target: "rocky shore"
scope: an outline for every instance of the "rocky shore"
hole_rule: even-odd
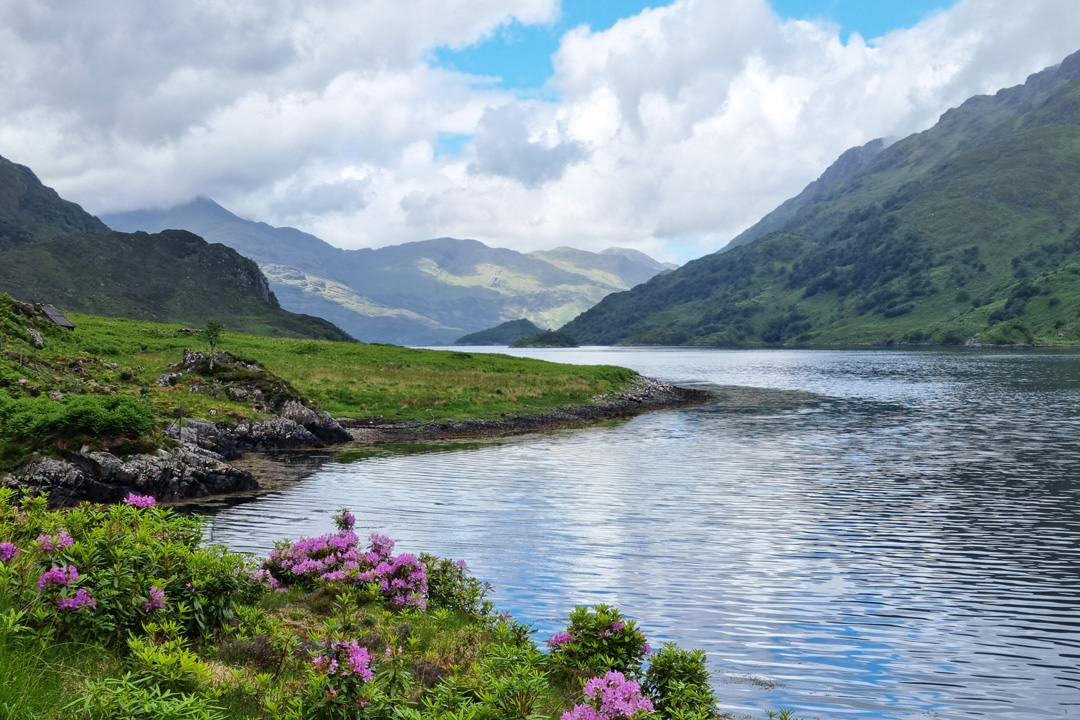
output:
[[[42,458],[0,478],[0,484],[30,493],[45,492],[52,506],[72,505],[81,501],[118,502],[131,492],[169,502],[259,489],[257,477],[230,462],[252,453],[280,450],[304,450],[340,446],[519,434],[579,426],[607,419],[630,416],[660,409],[703,403],[712,397],[706,391],[679,387],[643,377],[634,387],[624,393],[595,398],[595,405],[567,407],[542,413],[463,421],[390,423],[375,419],[336,420],[293,399],[280,404],[275,417],[256,421],[234,423],[188,420],[170,425],[165,433],[178,444],[173,448],[123,459],[107,452],[71,451],[58,458]]]
[[[368,444],[520,434],[580,426],[603,420],[636,415],[661,409],[700,404],[708,401],[712,396],[707,391],[676,386],[643,376],[636,386],[623,393],[595,398],[596,405],[572,406],[537,414],[524,414],[491,419],[424,423],[420,422],[390,423],[372,419],[339,421],[357,443]]]

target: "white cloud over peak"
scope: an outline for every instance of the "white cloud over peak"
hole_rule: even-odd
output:
[[[868,43],[855,34],[844,43],[836,26],[803,21],[785,22],[762,0],[682,0],[630,17],[599,33],[582,26],[566,34],[553,61],[556,72],[544,97],[518,97],[477,78],[429,65],[434,47],[467,47],[511,22],[548,23],[560,12],[556,0],[325,0],[300,4],[278,0],[171,3],[156,0],[89,0],[73,4],[0,2],[0,155],[28,165],[63,195],[98,213],[180,203],[201,193],[250,218],[301,227],[344,247],[372,246],[450,235],[528,250],[566,244],[597,250],[617,243],[681,261],[714,250],[811,181],[844,150],[879,136],[901,136],[929,127],[943,111],[972,95],[1010,85],[1080,49],[1080,16],[1071,0],[963,0],[952,9]],[[457,154],[435,152],[443,134],[473,136]]]

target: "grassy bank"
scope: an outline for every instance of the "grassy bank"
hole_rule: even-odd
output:
[[[701,720],[718,717],[703,654],[668,644],[653,651],[634,621],[605,605],[572,609],[566,629],[549,638],[542,653],[526,626],[497,611],[487,597],[492,588],[470,576],[464,562],[396,552],[392,540],[376,534],[362,543],[347,510],[337,516],[337,529],[319,538],[282,543],[262,564],[201,542],[201,521],[152,506],[152,499],[132,496],[127,504],[48,512],[43,500],[27,499],[16,509],[8,491],[0,490],[0,717],[18,720],[82,717],[97,720],[222,720],[229,718],[304,720],[371,718],[402,720],[489,720],[557,718],[568,720]]]
[[[155,443],[147,434],[144,408],[160,430],[163,421],[183,417],[234,421],[261,416],[259,405],[250,398],[234,397],[209,380],[189,373],[160,384],[158,379],[180,360],[185,347],[205,352],[209,349],[203,329],[111,318],[71,315],[77,330],[67,331],[34,314],[34,309],[0,294],[0,469],[21,459],[12,442],[24,449],[34,444],[44,447],[66,439],[69,444],[102,440],[104,434],[91,423],[37,423],[35,418],[58,413],[80,396],[112,397],[133,420],[130,425],[110,429],[122,450]],[[604,366],[572,366],[498,355],[409,349],[396,346],[276,338],[224,332],[217,349],[260,364],[284,383],[287,391],[339,418],[380,417],[387,421],[464,420],[539,413],[563,406],[589,404],[594,397],[626,389],[638,375],[627,369]],[[97,415],[118,413],[114,407]]]

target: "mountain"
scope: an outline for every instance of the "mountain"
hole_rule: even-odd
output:
[[[157,232],[169,228],[185,229],[233,248],[258,262],[285,308],[326,318],[365,341],[415,345],[449,344],[467,333],[483,330],[509,320],[524,318],[544,327],[561,326],[612,292],[622,291],[672,268],[633,250],[615,248],[598,254],[565,248],[529,254],[491,247],[474,240],[442,238],[374,249],[342,250],[301,231],[241,219],[205,197],[167,210],[148,210],[105,216],[104,221],[116,230]]]
[[[109,228],[97,218],[85,212],[79,205],[61,199],[54,190],[43,185],[30,169],[0,157],[0,251],[26,244],[35,240],[46,239],[69,233],[86,233],[102,235],[109,232]]]
[[[503,322],[496,327],[463,336],[455,341],[454,345],[491,346],[508,346],[518,340],[544,333],[544,329],[525,319]]]
[[[1078,52],[1056,66],[1031,76],[1023,85],[976,97],[945,113],[933,128],[892,143],[880,139],[846,152],[816,181],[736,238],[728,247],[624,293],[612,295],[562,329],[585,343],[703,344],[722,345],[777,343],[835,344],[848,343],[1080,343],[1080,56]]]
[[[220,319],[228,329],[270,335],[346,340],[351,339],[345,332],[322,319],[294,314],[282,309],[257,265],[233,250],[184,231],[171,231],[153,235],[113,233],[105,224],[43,185],[28,168],[0,159],[0,290],[22,301],[51,303],[66,311],[139,319],[182,323],[200,326],[210,318]]]

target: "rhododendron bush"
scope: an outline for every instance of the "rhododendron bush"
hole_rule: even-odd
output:
[[[0,489],[0,717],[47,718],[222,720],[229,718],[316,720],[375,718],[382,720],[494,720],[498,718],[543,718],[567,720],[707,720],[716,714],[703,652],[687,653],[669,644],[653,655],[636,622],[607,605],[574,608],[565,629],[547,639],[546,653],[536,646],[529,629],[485,600],[491,586],[469,575],[466,562],[396,552],[393,539],[373,532],[361,543],[356,516],[344,509],[335,518],[336,532],[279,543],[261,563],[202,541],[202,519],[183,516],[135,493],[116,505],[48,511],[44,498],[24,498],[17,507],[9,490]],[[58,675],[59,698],[42,700],[30,671]],[[64,666],[66,644],[100,658],[81,669]],[[44,649],[61,650],[53,664],[45,668],[35,660]]]

